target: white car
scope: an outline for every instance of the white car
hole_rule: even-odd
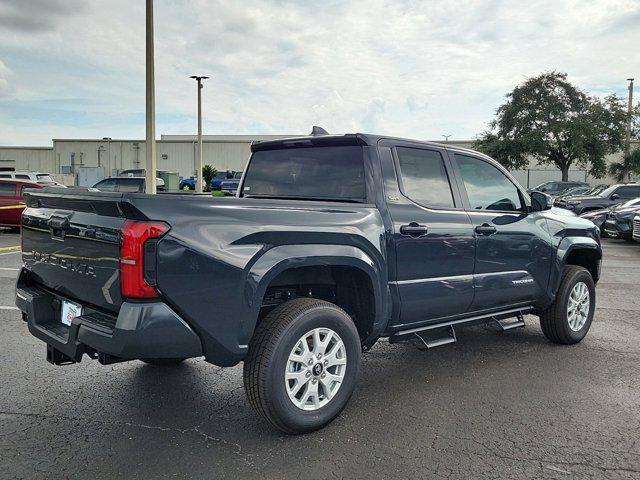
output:
[[[44,185],[66,187],[53,179],[49,173],[34,172],[26,171],[0,171],[0,179],[7,179],[28,180]]]

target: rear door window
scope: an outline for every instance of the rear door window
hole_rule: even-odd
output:
[[[127,177],[117,178],[117,190],[120,192],[124,192],[133,193],[142,192],[143,179],[134,177],[127,178]]]
[[[364,166],[362,146],[341,146],[303,147],[255,151],[252,155],[243,185],[241,197],[293,198],[315,200],[353,201],[365,202],[366,196]]]
[[[16,188],[15,184],[9,183],[0,183],[0,196],[5,197],[15,197],[16,192]]]
[[[425,207],[442,208],[454,208],[454,201],[452,191],[442,155],[439,151],[404,147],[396,147],[401,181],[401,189],[406,197]]]

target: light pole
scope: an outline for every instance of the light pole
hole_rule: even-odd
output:
[[[198,144],[199,166],[196,176],[196,192],[202,193],[204,189],[204,182],[202,173],[203,171],[203,154],[202,131],[202,115],[201,100],[202,80],[210,78],[206,76],[194,76],[189,77],[197,81],[197,90],[198,112]]]
[[[154,44],[153,21],[153,0],[147,0],[146,3],[146,134],[145,155],[146,159],[145,172],[145,193],[156,194],[156,163],[155,124],[155,93],[154,70]]]
[[[447,135],[443,135],[445,134],[441,135],[445,138],[445,142],[448,142],[450,137],[452,136],[451,134]]]
[[[632,122],[633,104],[633,96],[634,78],[628,78],[627,81],[629,81],[628,92],[628,113],[626,134],[625,151],[624,153],[626,158],[630,153],[631,129]],[[628,171],[626,181],[631,182],[631,171]]]

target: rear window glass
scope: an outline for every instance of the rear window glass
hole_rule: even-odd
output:
[[[54,182],[53,178],[48,174],[38,174],[37,177],[37,181],[40,182]]]
[[[242,196],[249,197],[297,198],[305,199],[362,201],[366,198],[362,147],[356,146],[326,146],[257,151],[252,155],[243,185]]]

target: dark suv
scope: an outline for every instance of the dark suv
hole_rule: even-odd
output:
[[[590,211],[603,209],[635,198],[640,197],[640,183],[630,183],[628,184],[620,184],[612,185],[596,195],[590,195],[576,196],[559,200],[554,206],[567,209],[572,211],[578,215]]]
[[[577,187],[589,187],[589,184],[585,182],[575,181],[551,181],[538,185],[529,191],[539,191],[545,193],[550,196],[555,197],[563,194],[570,189]]]

